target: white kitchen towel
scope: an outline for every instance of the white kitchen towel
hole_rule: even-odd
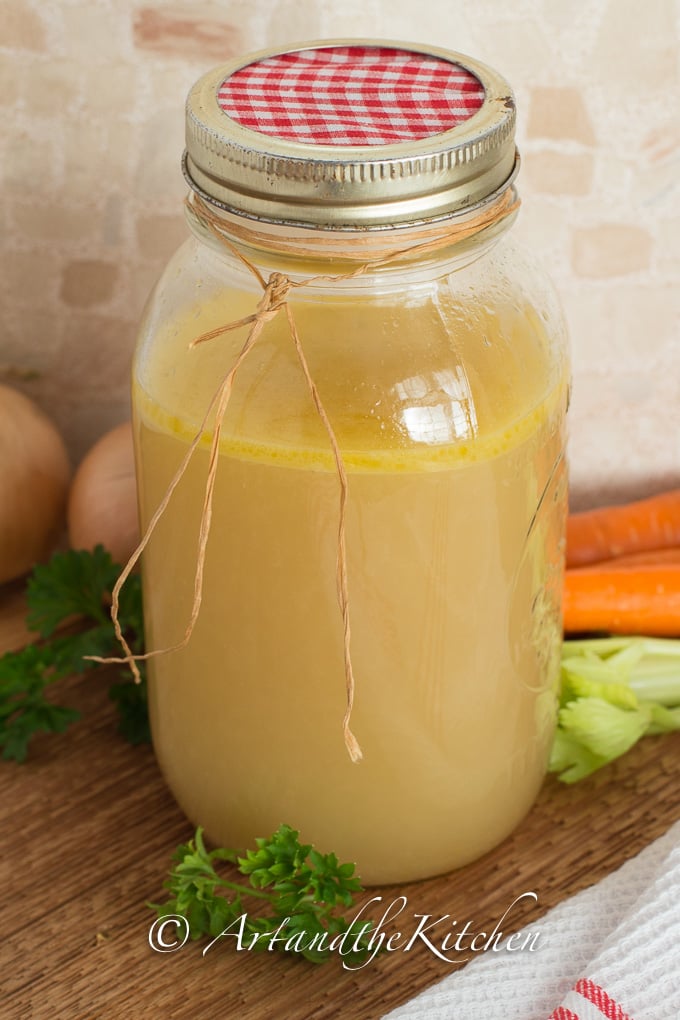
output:
[[[680,1020],[680,821],[664,835],[603,880],[562,903],[526,929],[539,934],[533,949],[520,951],[488,951],[387,1016],[382,1020],[607,1020]]]

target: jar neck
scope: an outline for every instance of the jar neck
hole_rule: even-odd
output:
[[[232,261],[235,256],[251,263],[264,273],[280,272],[295,280],[324,275],[387,279],[391,274],[433,277],[467,266],[485,254],[508,230],[516,217],[520,201],[513,186],[464,213],[434,222],[388,226],[378,229],[330,230],[305,228],[295,225],[248,219],[221,208],[201,195],[192,192],[185,203],[187,221],[192,234],[215,253]]]

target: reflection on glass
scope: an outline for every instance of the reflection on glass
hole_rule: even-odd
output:
[[[410,377],[397,384],[395,388],[397,396],[404,406],[401,412],[401,420],[412,441],[430,444],[439,444],[459,439],[469,439],[477,433],[477,419],[467,376],[462,366],[438,370],[429,374]]]

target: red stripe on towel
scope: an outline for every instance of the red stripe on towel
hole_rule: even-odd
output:
[[[589,979],[583,978],[576,983],[574,990],[596,1006],[608,1020],[633,1020],[616,1001],[612,999],[605,990]]]

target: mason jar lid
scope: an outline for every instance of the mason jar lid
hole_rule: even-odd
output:
[[[461,54],[427,46],[368,40],[332,40],[267,50],[223,64],[201,77],[189,93],[186,109],[186,147],[184,169],[189,185],[205,199],[234,214],[273,223],[337,230],[381,227],[435,220],[460,214],[492,199],[511,184],[518,163],[514,141],[515,107],[513,94],[506,80],[484,64]]]

